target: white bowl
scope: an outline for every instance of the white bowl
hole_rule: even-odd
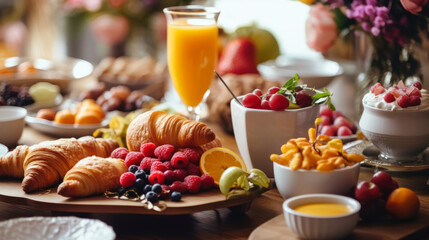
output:
[[[379,149],[381,153],[380,157],[388,161],[403,162],[413,161],[417,159],[417,156],[423,152],[429,145],[429,110],[392,110],[394,111],[380,109],[369,106],[363,103],[364,109],[359,124],[361,130],[366,137]]]
[[[248,169],[257,168],[265,172],[268,177],[274,177],[272,163],[270,159],[271,154],[280,152],[280,147],[292,138],[303,137],[308,137],[308,129],[314,126],[314,120],[318,117],[320,105],[298,109],[290,109],[283,111],[262,110],[258,109],[246,108],[233,99],[231,102],[231,108],[232,122],[234,134],[240,153]],[[243,96],[239,97],[240,102]]]
[[[313,87],[318,89],[327,86],[334,78],[343,74],[343,69],[339,64],[333,61],[322,59],[311,59],[299,58],[284,56],[280,56],[275,60],[262,63],[258,65],[258,69],[262,76],[267,79],[272,80],[280,81],[284,82],[292,77],[297,73],[300,75],[300,84],[306,84],[310,87]]]
[[[283,203],[283,210],[285,219],[287,226],[301,238],[310,239],[336,239],[348,236],[354,230],[359,218],[360,204],[354,199],[347,197],[329,194],[309,194],[290,198]],[[346,214],[325,216],[304,214],[293,210],[294,208],[303,204],[314,203],[321,203],[319,202],[338,203],[348,205],[352,211]]]
[[[315,193],[324,193],[345,195],[349,195],[353,190],[357,183],[360,169],[360,164],[357,164],[343,168],[334,170],[330,172],[320,172],[317,170],[307,170],[303,169],[293,170],[286,166],[281,165],[273,161],[274,176],[277,189],[283,197],[285,199],[299,195]]]
[[[0,143],[1,143],[7,146],[12,146],[16,145],[18,141],[21,137],[24,127],[25,123],[25,118],[27,114],[27,110],[25,108],[12,106],[1,106],[0,109]]]

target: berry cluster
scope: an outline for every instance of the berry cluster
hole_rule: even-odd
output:
[[[11,84],[6,83],[2,83],[0,86],[0,106],[5,106],[3,105],[12,106],[24,106],[29,105],[34,103],[34,99],[30,96],[29,92],[29,88],[26,86],[19,87],[10,85]]]
[[[323,120],[319,129],[321,135],[332,136],[348,136],[352,135],[356,133],[357,129],[356,125],[345,117],[343,115],[340,111],[334,111],[330,109],[326,106],[322,106],[320,110],[320,118]]]
[[[202,152],[198,149],[194,148],[185,148],[178,151],[172,145],[168,144],[157,146],[152,143],[146,143],[141,145],[140,151],[128,151],[128,149],[121,147],[116,149],[112,152],[111,157],[123,159],[128,167],[128,171],[121,176],[120,180],[121,186],[118,191],[120,195],[124,194],[127,190],[132,189],[139,194],[144,194],[149,201],[153,202],[157,202],[159,198],[170,198],[174,201],[180,201],[183,193],[197,193],[204,190],[207,190],[215,186],[213,178],[206,174],[201,174],[199,163]]]
[[[421,94],[420,90],[422,89],[422,84],[419,82],[415,82],[410,86],[405,86],[402,80],[397,84],[391,87],[386,90],[380,83],[376,83],[376,84],[372,86],[370,91],[376,96],[385,93],[383,98],[385,102],[390,103],[395,101],[400,107],[405,108],[413,106],[421,105]]]

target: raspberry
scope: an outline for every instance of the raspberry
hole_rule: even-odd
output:
[[[159,161],[154,161],[156,162],[153,162],[150,168],[150,172],[159,171],[164,172],[168,169],[167,168],[163,163]]]
[[[201,184],[201,180],[199,176],[194,175],[190,175],[186,177],[185,176],[184,183],[186,184],[188,192],[192,193],[196,193],[199,192]]]
[[[140,165],[141,162],[143,158],[143,154],[140,152],[133,151],[128,153],[125,159],[125,163],[129,168],[132,165]]]
[[[417,96],[410,96],[409,105],[410,106],[416,106],[421,104],[421,98]]]
[[[207,174],[203,174],[200,178],[201,178],[201,187],[200,185],[201,190],[207,190],[211,188],[215,185],[213,177],[211,177],[211,176]]]
[[[125,160],[126,157],[129,152],[128,149],[127,149],[123,147],[119,147],[112,151],[111,156],[113,158],[117,158]]]
[[[182,168],[186,168],[189,162],[187,157],[186,156],[183,152],[176,152],[171,159],[172,166],[178,169]]]
[[[135,183],[136,179],[135,175],[133,173],[129,172],[126,172],[122,174],[120,178],[120,183],[124,188],[130,187]]]
[[[168,170],[174,170],[174,168],[171,163],[171,161],[166,161],[162,163],[167,167]]]
[[[166,144],[159,146],[155,149],[154,153],[157,158],[162,161],[170,160],[172,155],[174,151],[174,146],[173,146],[169,144]]]
[[[197,148],[185,148],[183,151],[183,152],[190,162],[195,164],[199,163],[202,153],[201,149]]]
[[[201,174],[199,166],[191,163],[192,164],[188,164],[188,167],[187,165],[186,169],[188,173],[188,175],[195,175],[200,176]]]
[[[173,170],[166,170],[164,173],[165,178],[165,182],[166,184],[170,184],[176,180],[176,175]]]
[[[170,190],[174,192],[178,192],[182,193],[182,194],[187,192],[187,186],[184,182],[178,181],[173,182],[170,186]]]
[[[252,93],[258,96],[259,97],[260,97],[264,94],[263,93],[260,89],[254,89]]]
[[[188,174],[186,170],[184,169],[176,169],[172,171],[175,173],[176,180],[181,181],[185,180],[184,179]]]
[[[280,89],[279,87],[274,87],[276,86],[269,88],[267,91],[267,93],[272,95],[278,92]]]
[[[155,171],[153,172],[149,175],[149,179],[148,179],[150,183],[151,185],[152,183],[152,185],[157,183],[162,184],[163,184],[165,180],[165,176],[164,176],[163,172],[159,171]]]
[[[160,161],[156,158],[145,157],[145,159],[144,157],[140,164],[140,169],[141,169],[149,171],[151,167],[154,162],[158,161]]]
[[[269,105],[272,110],[279,111],[285,110],[289,105],[289,101],[284,95],[275,93],[272,97],[271,97],[269,101]]]
[[[252,93],[247,93],[249,94],[246,94],[242,102],[244,106],[248,108],[252,108],[256,109],[260,108],[261,104],[261,100],[260,97]]]
[[[394,95],[390,92],[389,92],[385,94],[384,98],[385,102],[390,103],[394,101],[395,101],[395,99]]]
[[[405,108],[409,106],[410,99],[407,95],[403,95],[399,97],[398,96],[397,103],[400,107]]]
[[[153,143],[149,142],[151,143],[146,143],[141,145],[140,150],[141,154],[142,153],[144,157],[155,157],[154,152],[157,146]]]
[[[420,91],[422,89],[422,85],[421,82],[417,81],[415,82],[411,85],[419,89]]]
[[[261,107],[261,109],[270,110],[271,110],[270,106],[269,105],[269,101],[267,100],[262,100]]]
[[[300,106],[302,108],[307,107],[312,105],[312,97],[307,94],[307,93],[301,91],[296,94],[296,104]]]

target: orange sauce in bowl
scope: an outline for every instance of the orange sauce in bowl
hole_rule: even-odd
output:
[[[317,203],[311,203],[300,205],[292,209],[294,210],[305,214],[323,216],[336,215],[340,215],[344,214],[349,213],[352,211],[351,207],[345,204],[337,203],[319,202],[315,202]]]

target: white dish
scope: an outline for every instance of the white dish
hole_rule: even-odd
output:
[[[27,114],[27,110],[25,108],[13,106],[0,106],[0,142],[5,145],[11,147],[17,144],[18,140],[21,138],[25,124],[25,118]]]
[[[336,62],[323,59],[309,59],[281,56],[274,60],[265,62],[258,65],[258,70],[264,78],[272,80],[284,81],[291,78],[297,73],[301,77],[300,84],[306,84],[310,87],[313,87],[318,89],[327,86],[334,78],[343,74],[343,68]]]
[[[117,114],[117,112],[111,112],[107,114],[103,121],[99,124],[62,124],[56,123],[52,121],[41,119],[36,117],[36,113],[32,112],[34,113],[29,113],[25,120],[29,126],[41,132],[52,136],[59,137],[78,137],[90,135],[91,136],[96,129],[101,128],[107,126],[112,116]]]
[[[54,101],[55,102],[48,102],[38,103],[34,103],[30,105],[25,106],[23,107],[27,109],[27,111],[35,111],[39,110],[43,108],[50,108],[59,106],[63,101],[63,96],[60,94],[58,94]]]
[[[25,240],[29,239],[36,240],[56,240],[60,239],[75,240],[89,239],[94,240],[111,240],[115,239],[116,235],[111,226],[110,226],[99,220],[73,217],[30,217],[26,218],[19,218],[11,219],[6,221],[0,222],[0,239],[4,239]]]
[[[347,197],[330,194],[308,194],[290,198],[285,201],[282,206],[285,219],[287,226],[301,238],[308,239],[337,239],[345,237],[351,233],[357,224],[359,217],[359,213],[361,206],[357,201],[351,198]],[[294,210],[295,207],[305,204],[312,203],[322,203],[320,202],[329,203],[337,203],[346,205],[350,208],[350,212],[345,214],[325,216],[304,214]]]
[[[0,144],[0,156],[2,156],[6,155],[8,151],[8,147],[2,144]]]

